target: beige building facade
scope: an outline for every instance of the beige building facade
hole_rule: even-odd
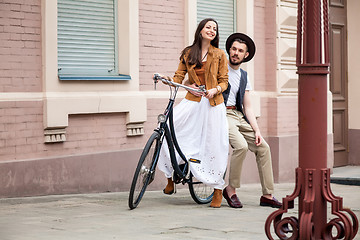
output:
[[[193,0],[156,1],[144,0],[114,0],[115,49],[114,60],[117,66],[115,76],[126,77],[113,80],[102,77],[92,78],[90,74],[63,79],[59,62],[59,37],[62,30],[58,20],[62,15],[59,7],[63,0],[8,0],[0,2],[0,197],[30,196],[56,194],[116,191],[128,191],[137,162],[143,147],[157,123],[157,115],[163,111],[168,101],[169,93],[167,86],[159,85],[154,89],[152,74],[156,72],[172,76],[177,67],[181,50],[192,42],[199,12],[199,1]],[[242,66],[249,74],[253,88],[252,97],[260,128],[271,147],[275,182],[294,182],[295,170],[298,164],[297,89],[297,79],[295,59],[297,0],[233,0],[235,31],[245,32],[255,40],[257,51],[254,60]],[[344,165],[342,161],[338,165],[336,149],[344,149],[338,146],[345,145],[346,165],[353,164],[359,165],[360,125],[360,115],[357,106],[360,100],[356,90],[360,83],[358,76],[359,51],[356,44],[360,39],[356,24],[359,20],[360,4],[355,0],[334,0],[330,3],[337,9],[345,9],[345,28],[332,28],[334,35],[334,50],[337,42],[346,43],[345,57],[333,62],[345,67],[345,87],[329,76],[328,113],[328,167]],[[259,182],[254,156],[250,151],[243,167],[247,169],[242,176],[242,183]],[[150,189],[163,189],[164,179],[160,172]],[[337,100],[342,98],[347,105],[344,111],[339,111]],[[185,94],[183,90],[179,95],[179,102]],[[334,26],[342,25],[335,21]]]

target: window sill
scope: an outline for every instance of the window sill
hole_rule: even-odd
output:
[[[127,80],[131,80],[131,76],[129,75],[119,74],[121,75],[111,76],[83,76],[65,75],[59,75],[59,80],[64,81],[77,81],[81,80],[81,81],[85,80],[86,81],[118,81]]]

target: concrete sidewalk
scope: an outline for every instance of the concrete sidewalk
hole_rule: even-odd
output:
[[[334,183],[349,185],[355,185],[360,186],[360,166],[345,166],[343,167],[339,167],[333,168],[333,174],[331,174],[331,182]]]
[[[127,205],[128,197],[128,192],[116,193],[69,195],[36,197],[5,199],[0,199],[0,240],[47,240],[51,239],[76,240],[153,239],[248,239],[260,240],[267,239],[264,230],[264,224],[267,218],[275,209],[259,206],[259,199],[261,191],[260,184],[249,184],[244,186],[237,192],[245,208],[239,209],[233,209],[229,207],[224,199],[220,209],[214,209],[206,205],[198,205],[192,199],[187,189],[180,189],[176,195],[168,196],[159,191],[147,192],[139,206],[134,210],[129,210]],[[360,219],[360,186],[331,184],[332,191],[335,195],[343,198],[344,206],[349,207]],[[294,189],[294,184],[276,184],[276,196],[279,200],[283,197],[292,193]],[[294,209],[289,209],[289,216],[297,216],[298,207],[296,199]],[[334,218],[329,209],[328,218]],[[359,233],[355,239],[359,239]]]

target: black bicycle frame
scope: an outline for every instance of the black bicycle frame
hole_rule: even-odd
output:
[[[162,123],[160,125],[160,129],[164,129],[165,131],[165,138],[167,142],[171,161],[173,169],[178,176],[178,177],[182,179],[185,178],[185,174],[180,168],[178,163],[177,163],[175,151],[175,148],[181,158],[184,160],[185,164],[189,164],[185,156],[181,150],[177,141],[174,128],[173,119],[173,112],[174,100],[169,98],[169,102],[164,114],[166,116],[166,120]],[[167,122],[169,122],[169,127],[167,123]]]

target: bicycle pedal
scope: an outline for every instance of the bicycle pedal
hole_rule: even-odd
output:
[[[192,158],[191,159],[190,157],[189,162],[197,163],[199,164],[202,162],[200,160]]]
[[[181,181],[181,179],[175,172],[174,170],[172,176],[172,182],[173,180],[174,184],[179,184]]]
[[[190,179],[184,178],[181,183],[184,185],[190,182]]]

